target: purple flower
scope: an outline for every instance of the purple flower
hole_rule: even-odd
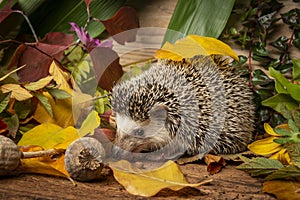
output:
[[[89,35],[87,31],[85,31],[83,27],[79,27],[75,22],[70,22],[71,27],[70,31],[75,31],[79,39],[87,50],[88,51],[90,52],[91,51],[95,48],[98,47],[103,47],[112,48],[112,41],[108,41],[102,42],[98,39],[93,38]]]

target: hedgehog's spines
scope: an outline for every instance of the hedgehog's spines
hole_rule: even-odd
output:
[[[149,118],[149,112],[154,105],[159,104],[167,105],[168,109],[167,120],[165,125],[172,139],[175,135],[180,149],[185,148],[188,154],[193,155],[207,151],[213,150],[218,153],[235,153],[245,150],[247,145],[251,139],[251,133],[254,129],[254,106],[252,100],[252,93],[247,84],[247,80],[243,78],[235,71],[233,67],[228,67],[229,60],[224,59],[220,56],[198,56],[191,59],[177,61],[163,60],[141,75],[123,83],[118,84],[113,90],[113,95],[112,106],[115,112],[130,117],[135,121],[142,121]],[[193,116],[196,111],[197,116]],[[155,146],[162,146],[158,144]]]

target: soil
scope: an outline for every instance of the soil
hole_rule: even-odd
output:
[[[111,171],[107,168],[107,172],[103,179],[93,182],[88,183],[78,182],[76,188],[69,180],[61,178],[41,175],[29,174],[25,174],[14,177],[0,178],[0,199],[18,199],[22,200],[41,199],[45,200],[56,199],[146,199],[146,197],[136,196],[130,194],[115,180]],[[227,165],[222,171],[214,175],[209,175],[206,169],[206,165],[201,163],[194,163],[181,165],[179,166],[189,182],[194,183],[209,179],[213,179],[213,181],[209,184],[193,188],[188,187],[178,191],[173,191],[169,189],[165,189],[161,191],[155,196],[149,199],[235,199],[243,199],[247,200],[252,199],[258,199],[271,200],[276,198],[262,192],[262,182],[260,179],[252,178],[245,172],[235,169],[236,165],[232,164]]]

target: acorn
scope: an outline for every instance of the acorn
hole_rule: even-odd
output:
[[[96,179],[101,178],[101,172],[104,166],[105,150],[102,145],[97,139],[90,137],[84,137],[76,140],[71,143],[66,150],[65,155],[65,168],[69,174],[72,178],[78,181],[90,181]]]
[[[20,165],[20,161],[22,153],[19,150],[16,144],[10,139],[4,136],[0,135],[0,176],[7,175],[8,175],[13,171]]]

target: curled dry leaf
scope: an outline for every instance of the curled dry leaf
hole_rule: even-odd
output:
[[[212,181],[212,179],[206,180],[199,183],[193,184],[188,183],[184,176],[181,172],[177,165],[173,161],[169,161],[165,163],[160,167],[156,169],[148,170],[141,170],[135,167],[127,161],[122,160],[117,162],[110,162],[109,165],[113,171],[115,179],[122,185],[123,185],[128,192],[135,195],[147,196],[148,197],[153,196],[163,189],[168,188],[176,191],[181,189],[185,187],[196,187],[208,183]]]
[[[205,162],[208,166],[207,165],[207,170],[211,175],[214,174],[218,173],[224,166],[225,168],[226,163],[224,159],[220,156],[213,155],[211,154],[207,154],[205,157]]]

